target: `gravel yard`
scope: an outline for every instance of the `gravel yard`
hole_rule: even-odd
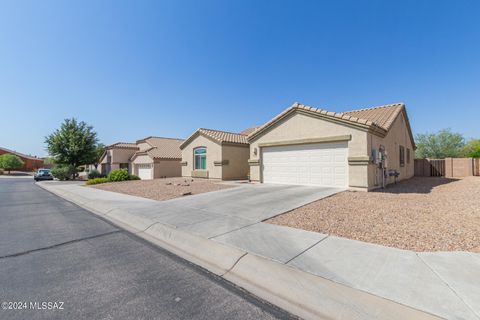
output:
[[[167,178],[165,179],[143,180],[139,180],[119,182],[108,183],[90,186],[90,187],[94,188],[137,196],[161,201],[181,197],[186,193],[191,192],[192,195],[233,187],[230,185],[222,184],[217,181],[205,179],[179,178]]]
[[[424,178],[416,177],[391,186],[384,191],[368,192],[343,192],[310,204],[269,220],[269,223],[282,225],[394,247],[418,251],[451,251],[460,250],[480,252],[480,177],[469,177],[458,180],[432,177]]]

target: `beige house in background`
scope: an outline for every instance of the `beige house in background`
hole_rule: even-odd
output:
[[[106,147],[106,151],[101,158],[99,171],[103,174],[107,175],[112,170],[124,168],[128,169],[130,174],[134,174],[139,176],[143,180],[165,177],[175,177],[181,175],[181,168],[180,164],[181,158],[181,152],[179,147],[183,140],[181,139],[158,137],[151,136],[132,143],[119,142]]]
[[[158,137],[148,137],[135,142],[139,149],[139,150],[132,155],[130,159],[131,163],[132,173],[139,176],[142,180],[146,180],[167,177],[177,177],[181,176],[181,153],[180,146],[183,140],[181,139]]]
[[[249,172],[248,158],[249,160],[249,145],[247,139],[247,135],[255,129],[248,129],[240,133],[235,133],[217,130],[201,128],[197,130],[180,145],[182,157],[182,176],[187,177],[205,178],[229,180],[238,179],[246,179]]]
[[[296,103],[249,135],[250,153],[249,161],[251,179],[258,182],[339,187],[365,191],[374,189],[393,182],[395,172],[399,174],[397,180],[409,179],[414,175],[414,152],[415,146],[404,103],[394,104],[339,113],[332,112]]]
[[[98,169],[102,174],[107,175],[111,171],[116,169],[127,168],[131,173],[130,159],[135,152],[139,150],[138,146],[134,143],[119,142],[114,144],[113,144],[106,147],[105,151],[100,160]]]

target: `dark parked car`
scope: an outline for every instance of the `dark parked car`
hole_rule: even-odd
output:
[[[35,181],[48,180],[54,180],[54,178],[51,173],[51,170],[47,169],[39,169],[34,175],[34,179]]]

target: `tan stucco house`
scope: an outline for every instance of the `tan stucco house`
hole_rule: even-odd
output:
[[[247,140],[250,145],[249,165],[251,180],[260,182],[340,187],[358,190],[371,190],[393,182],[395,173],[398,173],[397,181],[410,178],[414,175],[414,153],[415,145],[405,107],[402,103],[338,113],[294,103],[293,105],[249,135]]]
[[[139,150],[138,146],[134,143],[119,142],[114,144],[107,146],[99,162],[100,167],[98,169],[102,174],[107,175],[111,171],[117,169],[123,168],[127,168],[131,173],[130,159],[135,152]]]
[[[133,174],[137,175],[143,180],[153,179],[167,177],[177,177],[181,176],[181,153],[180,146],[183,140],[181,139],[158,137],[148,137],[135,142],[139,149],[134,153],[130,159]]]
[[[100,172],[106,175],[112,170],[122,168],[128,169],[129,173],[137,175],[143,180],[154,179],[156,178],[181,176],[181,168],[180,164],[181,158],[181,152],[179,146],[183,141],[182,139],[158,137],[151,136],[132,143],[119,142],[106,147],[106,150],[100,160]]]
[[[247,140],[247,136],[254,129],[248,129],[240,133],[235,133],[217,130],[201,128],[197,130],[180,145],[182,156],[182,176],[204,178],[229,180],[238,179],[246,179],[248,175],[249,169],[248,161],[249,157],[249,145]]]

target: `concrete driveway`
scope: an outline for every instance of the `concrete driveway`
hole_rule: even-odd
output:
[[[261,221],[286,212],[322,198],[335,194],[345,189],[322,187],[315,187],[292,185],[260,184],[245,184],[238,187],[214,192],[206,193],[190,197],[173,199],[165,202],[165,204],[197,209],[216,214],[252,219],[256,221]]]
[[[233,188],[159,202],[153,200],[142,198],[80,186],[66,185],[46,182],[67,193],[74,193],[76,198],[88,207],[95,198],[95,210],[103,214],[115,215],[116,212],[125,212],[134,214],[138,217],[184,229],[204,237],[210,238],[252,225],[312,202],[345,190],[336,188],[285,185],[253,184],[240,184]]]
[[[245,184],[237,187],[183,198],[179,198],[155,203],[150,210],[142,210],[142,214],[150,219],[177,227],[210,238],[236,230],[262,221],[312,202],[345,190],[344,189],[321,187],[257,184]]]

